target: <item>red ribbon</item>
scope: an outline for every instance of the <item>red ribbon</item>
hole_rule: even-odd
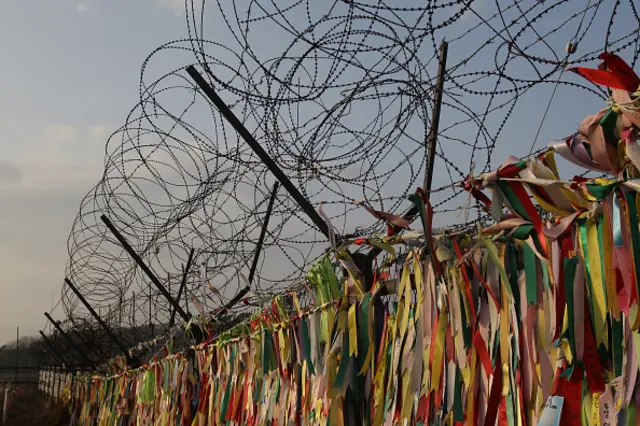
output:
[[[565,233],[560,243],[561,251],[561,258],[559,266],[560,270],[559,275],[559,281],[556,285],[556,292],[555,296],[556,308],[556,329],[554,339],[558,339],[562,331],[564,315],[566,304],[566,299],[564,277],[564,263],[563,259],[566,259],[570,257],[569,252],[573,250],[573,241],[570,235]]]
[[[486,345],[478,329],[474,335],[473,340],[473,344],[476,350],[476,352],[484,368],[487,375],[493,374],[491,360],[488,353]]]
[[[529,197],[523,185],[518,182],[507,182],[521,203],[533,225],[537,233],[543,256],[547,257],[548,253],[546,241],[543,231],[543,224],[538,212]]]
[[[599,56],[605,62],[599,67],[602,68],[606,65],[607,70],[601,69],[592,69],[580,67],[576,67],[568,68],[567,71],[571,71],[596,84],[602,85],[607,87],[625,90],[631,92],[638,90],[640,83],[640,79],[629,65],[616,55],[609,53],[604,53]]]
[[[570,379],[564,377],[560,377],[560,371],[556,376],[556,382],[554,385],[555,390],[554,394],[564,398],[560,424],[564,426],[581,426],[582,394],[582,382],[583,372],[580,367],[575,366]]]
[[[498,352],[495,367],[493,374],[494,376],[489,397],[484,425],[487,426],[495,426],[502,398],[502,364],[499,350]]]
[[[471,315],[470,321],[472,328],[475,328],[476,311],[473,299],[471,293],[471,283],[468,276],[466,265],[462,264],[460,268],[463,278],[465,285],[465,295],[468,301],[469,306],[471,311]],[[474,269],[487,290],[496,303],[496,307],[499,305],[495,297],[477,269],[475,262],[471,262]],[[458,260],[462,261],[462,254],[458,244],[455,239],[451,239],[452,244],[454,248]]]
[[[592,393],[601,393],[605,391],[604,377],[600,361],[598,354],[587,301],[585,299],[584,308],[585,328],[584,335],[585,339],[584,354],[584,362],[586,373],[586,378]]]

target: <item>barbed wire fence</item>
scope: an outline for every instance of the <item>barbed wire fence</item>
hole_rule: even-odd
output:
[[[138,104],[128,114],[124,125],[106,141],[104,177],[83,198],[68,240],[69,261],[64,273],[126,348],[151,340],[147,357],[173,337],[176,347],[190,343],[175,317],[175,306],[160,292],[100,217],[107,218],[187,314],[209,313],[230,305],[229,315],[216,326],[224,329],[242,320],[264,300],[293,291],[305,295],[304,277],[309,267],[330,245],[286,190],[277,191],[261,250],[258,243],[274,182],[272,174],[185,71],[193,64],[314,208],[320,207],[340,235],[355,237],[385,233],[386,224],[370,215],[358,202],[380,211],[402,214],[412,205],[406,198],[421,186],[427,160],[426,139],[431,129],[439,43],[446,38],[450,53],[446,68],[441,118],[432,198],[437,224],[469,229],[487,217],[478,204],[471,203],[458,184],[469,175],[490,171],[496,150],[507,146],[525,120],[537,136],[532,140],[516,141],[523,156],[534,155],[542,148],[541,132],[554,100],[570,95],[607,99],[608,93],[562,72],[568,66],[595,61],[602,51],[618,53],[634,68],[640,55],[640,16],[633,0],[578,1],[459,1],[410,3],[353,1],[313,2],[306,0],[270,1],[264,0],[226,1],[186,0],[185,4],[186,38],[161,45],[146,58],[141,69]],[[122,352],[66,283],[54,311],[60,329],[48,322],[45,330],[69,364],[95,364]],[[257,250],[261,253],[250,288],[238,303],[232,303],[246,283]],[[63,344],[65,333],[84,353],[84,357]]]

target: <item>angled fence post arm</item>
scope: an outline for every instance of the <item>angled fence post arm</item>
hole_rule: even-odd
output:
[[[71,289],[96,320],[109,336],[116,344],[125,357],[128,364],[133,366],[134,363],[128,351],[106,323],[104,321],[96,312],[80,292],[75,285],[71,282],[69,278],[65,278],[65,282]]]
[[[189,318],[185,311],[181,308],[177,302],[169,293],[156,276],[135,251],[121,233],[105,215],[101,215],[101,219],[127,252],[134,260],[158,289],[160,292],[169,302],[176,311],[186,323],[189,319]]]
[[[79,354],[82,359],[90,366],[95,364],[87,357],[86,353],[79,349],[75,342],[71,338],[50,315],[49,313],[45,312],[44,314],[54,327],[56,328],[69,344],[74,351]]]
[[[187,278],[192,265],[195,249],[191,248],[187,261],[186,267],[184,267],[183,274],[178,292],[176,299],[176,303],[180,304],[179,303],[183,291],[185,287],[187,282]],[[170,317],[169,328],[173,327],[175,319],[176,310],[172,308]]]
[[[329,239],[329,229],[327,224],[320,216],[311,204],[285,174],[275,162],[240,121],[226,104],[217,94],[212,86],[208,84],[198,71],[193,66],[189,66],[186,70],[191,77],[204,93],[218,109],[225,118],[244,140],[287,191],[319,230]]]

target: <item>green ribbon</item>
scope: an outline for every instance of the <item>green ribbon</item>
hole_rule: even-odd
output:
[[[521,240],[526,240],[531,233],[534,228],[533,225],[529,224],[523,224],[525,225],[520,225],[515,228],[512,232],[511,234],[513,238]]]
[[[583,260],[585,267],[586,272],[585,276],[588,288],[589,294],[592,295],[592,298],[587,298],[587,302],[595,298],[593,284],[591,278],[591,271],[592,267],[596,267],[600,268],[600,265],[590,265],[589,258],[589,251],[586,227],[586,222],[582,222],[584,223],[579,224],[580,239],[582,244]],[[589,303],[589,310],[591,317],[592,324],[594,324],[594,331],[595,329],[595,312],[594,303]]]
[[[640,295],[640,279],[638,279],[638,275],[640,272],[640,231],[638,225],[638,215],[636,203],[636,192],[626,192],[624,195],[628,208],[628,217],[630,225],[630,232],[634,265],[634,269],[636,273],[637,282],[639,293]]]
[[[358,346],[359,350],[358,357],[358,372],[360,371],[366,359],[366,356],[370,346],[370,340],[368,324],[369,320],[369,312],[371,304],[371,293],[366,292],[359,306],[359,311],[357,316],[359,320],[358,323]],[[375,354],[373,354],[374,358]]]
[[[273,345],[273,337],[271,333],[267,330],[263,330],[262,349],[262,367],[263,375],[267,375],[275,369],[275,355]]]
[[[504,284],[508,294],[513,297],[513,290],[508,277],[504,269],[501,261],[499,257],[496,249],[488,238],[484,237],[481,237],[480,240],[486,248],[486,253],[491,259],[497,269],[503,284]],[[499,299],[499,295],[494,295]]]
[[[569,343],[571,348],[572,353],[575,357],[576,352],[575,343],[575,330],[574,309],[573,284],[576,270],[578,263],[578,258],[575,257],[563,259],[564,267],[564,275],[565,281],[564,285],[567,310],[568,322]]]
[[[513,394],[510,387],[509,393],[506,397],[506,410],[507,420],[509,425],[515,425],[514,405],[513,398]]]
[[[350,358],[349,353],[349,342],[348,333],[346,330],[343,334],[343,344],[341,357],[337,375],[335,379],[334,386],[335,388],[342,389],[346,375],[349,363]]]
[[[311,345],[309,327],[306,319],[301,317],[300,321],[301,321],[302,334],[301,338],[304,351],[305,358],[307,362],[307,366],[310,375],[314,375],[315,371],[311,355]]]
[[[611,107],[603,116],[600,120],[599,124],[603,131],[606,142],[616,147],[618,140],[615,136],[615,132],[617,125],[618,115]]]
[[[498,354],[500,346],[500,334],[498,331],[494,340],[494,345],[492,349],[491,347],[491,354],[492,364],[495,369],[495,362],[497,359]]]
[[[634,399],[632,399],[627,408],[627,426],[636,426],[636,408]]]
[[[220,425],[226,423],[224,422],[228,408],[229,403],[231,394],[231,388],[232,382],[233,381],[228,378],[222,403],[220,410],[219,421]]]
[[[599,201],[603,200],[605,198],[615,189],[616,189],[619,184],[618,182],[614,182],[609,184],[601,185],[593,183],[587,183],[586,188],[590,194],[594,197]]]
[[[417,207],[419,215],[421,219],[421,223],[423,226],[423,230],[426,238],[427,237],[428,237],[427,229],[425,229],[424,224],[426,223],[426,219],[424,215],[424,212],[425,208],[424,203],[422,199],[418,194],[414,193],[409,195],[408,198]]]
[[[340,286],[334,269],[327,254],[321,260],[312,266],[307,274],[308,281],[312,284],[317,302],[320,304],[326,303],[340,296]]]
[[[520,289],[518,285],[518,275],[517,252],[517,247],[512,241],[506,244],[505,254],[506,268],[507,275],[509,279],[510,285],[513,292],[513,297],[515,301],[520,301]],[[520,303],[515,303],[516,317],[521,321],[522,316]]]
[[[143,376],[143,384],[142,391],[140,397],[141,402],[146,403],[150,403],[154,401],[155,397],[155,373],[152,369],[148,369]]]
[[[623,324],[622,319],[618,320],[615,319],[611,316],[609,316],[611,323],[611,343],[613,364],[614,364],[615,377],[620,377],[622,374],[623,352],[624,351],[623,336]],[[629,343],[633,345],[633,342]]]
[[[274,401],[276,401],[278,400],[280,396],[281,386],[281,377],[278,373],[278,375],[276,375],[276,389],[273,396]]]
[[[604,295],[605,307],[608,306],[608,297],[616,297],[616,295],[607,295],[606,279],[607,273],[605,265],[604,244],[603,228],[604,224],[604,220],[600,220],[597,224],[598,248],[599,249],[600,261],[601,277],[603,277],[604,285]]]
[[[508,183],[509,182],[499,180],[496,184],[503,194],[505,201],[507,201],[512,208],[515,213],[526,220],[531,221],[531,217],[527,213],[519,198]]]
[[[472,335],[471,324],[468,324],[466,309],[462,308],[461,311],[462,327],[462,331],[464,346],[467,350],[471,348],[472,344]],[[463,306],[463,296],[461,291],[459,297],[461,306]],[[468,301],[470,304],[474,301],[470,300]]]
[[[384,389],[386,387],[387,381],[390,380],[390,375],[393,372],[390,372],[391,363],[391,359],[393,352],[394,343],[390,342],[387,347],[386,351],[387,351],[385,370],[385,380],[382,382],[385,383]],[[389,411],[391,404],[392,393],[386,393],[385,398],[384,405],[385,411]]]
[[[453,417],[455,422],[464,422],[465,418],[462,401],[462,380],[460,370],[457,366],[456,368],[456,372],[454,393],[453,412]]]

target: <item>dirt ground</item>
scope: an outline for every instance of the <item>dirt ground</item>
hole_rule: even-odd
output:
[[[65,426],[69,424],[69,417],[67,408],[59,404],[51,402],[38,391],[36,385],[21,385],[13,390],[8,411],[8,417],[7,426]],[[4,386],[2,386],[2,392],[0,392],[0,412],[4,398]]]

